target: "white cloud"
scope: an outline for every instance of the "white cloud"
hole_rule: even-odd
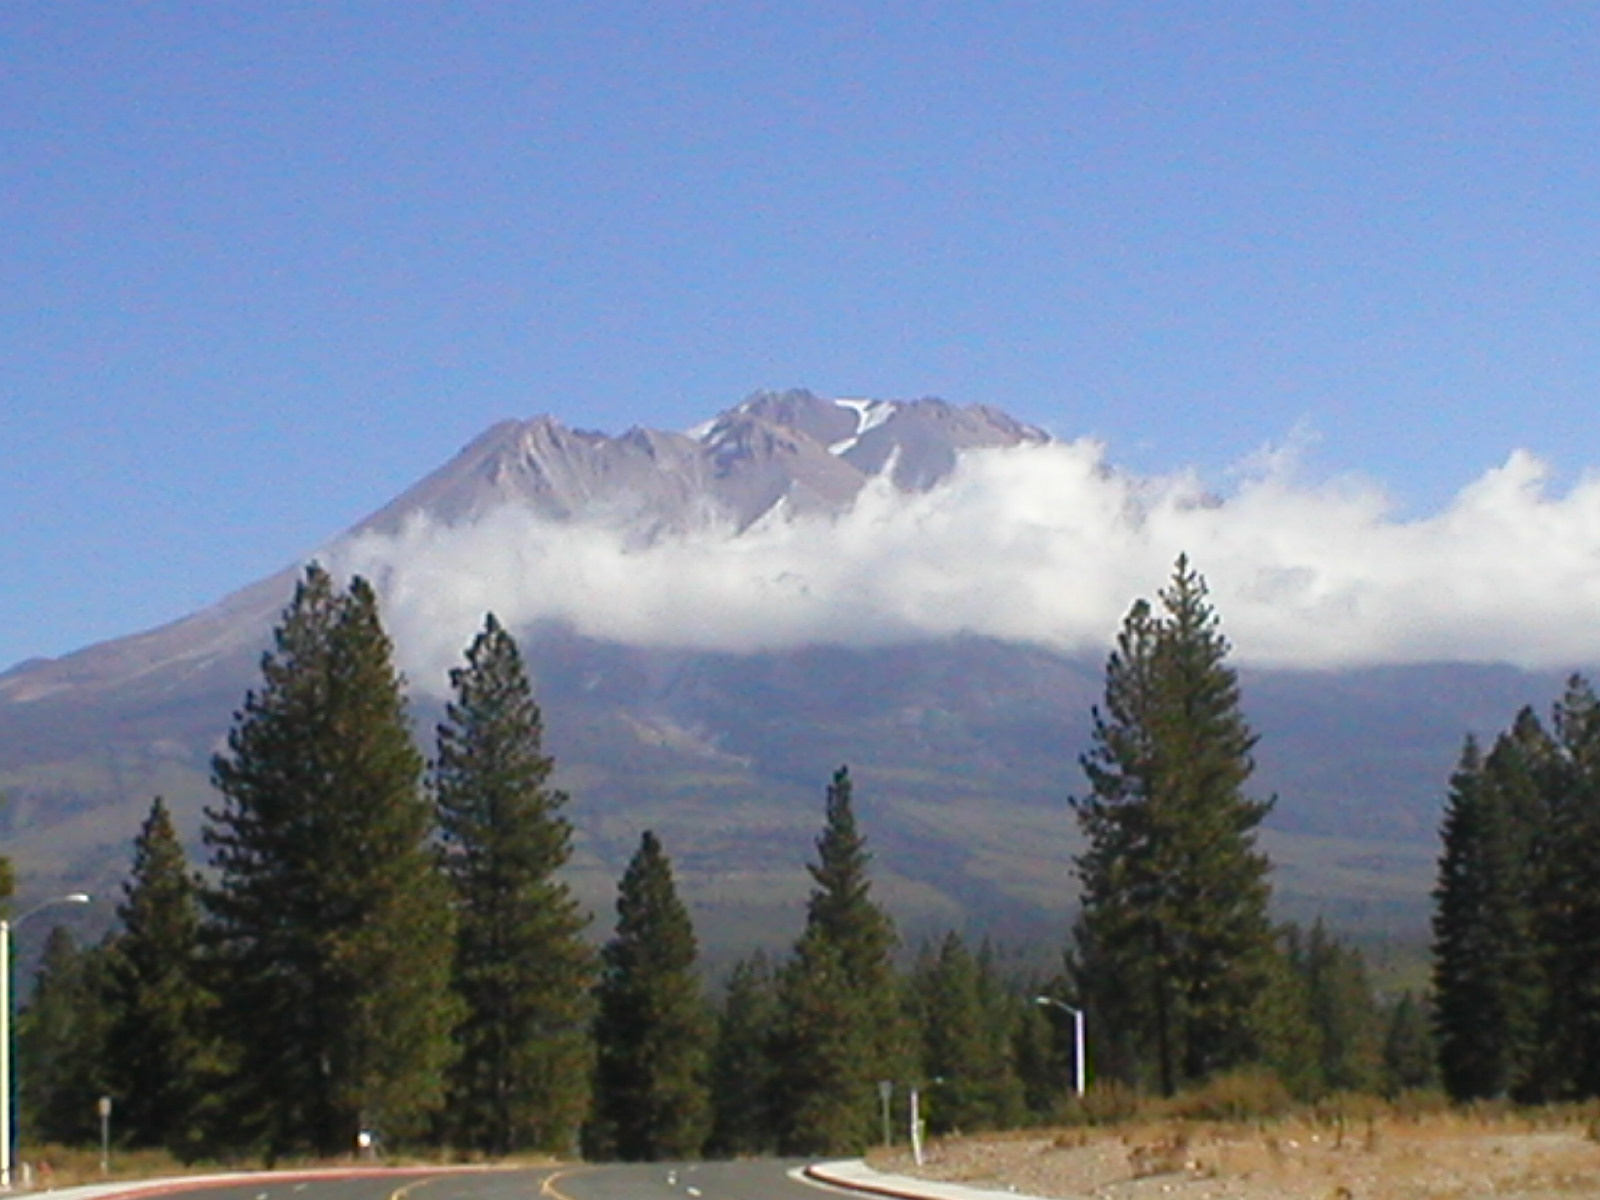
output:
[[[1074,649],[1104,649],[1133,599],[1155,594],[1181,551],[1205,574],[1238,661],[1264,665],[1324,666],[1445,660],[1568,666],[1600,660],[1600,478],[1586,478],[1562,495],[1549,495],[1544,464],[1520,451],[1461,491],[1446,511],[1424,519],[1397,520],[1379,489],[1353,479],[1308,485],[1296,478],[1293,452],[1253,455],[1224,496],[1209,495],[1191,475],[1138,479],[1108,469],[1100,445],[1084,441],[970,453],[947,482],[927,494],[901,494],[879,479],[837,518],[771,519],[739,535],[710,529],[643,548],[612,525],[546,522],[523,508],[504,507],[456,528],[417,518],[393,536],[368,535],[339,546],[327,558],[338,571],[364,573],[379,585],[402,661],[419,686],[438,686],[490,610],[512,627],[541,619],[563,620],[585,635],[634,643],[743,651],[822,643],[871,644],[968,632]]]

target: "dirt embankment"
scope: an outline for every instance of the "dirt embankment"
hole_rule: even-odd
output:
[[[868,1158],[878,1170],[985,1188],[1072,1200],[1378,1200],[1551,1200],[1600,1195],[1600,1144],[1593,1129],[1580,1121],[1554,1127],[1536,1127],[1504,1118],[1486,1120],[1444,1114],[1417,1120],[1390,1119],[1332,1124],[1277,1122],[1267,1125],[1185,1123],[1113,1130],[1085,1129],[946,1139],[931,1144],[919,1169],[905,1151],[878,1151]]]

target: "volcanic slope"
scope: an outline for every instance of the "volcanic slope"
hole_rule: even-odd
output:
[[[881,894],[911,936],[953,925],[1013,937],[1059,939],[1071,917],[1074,826],[1065,800],[1083,785],[1078,766],[1104,661],[975,635],[860,646],[813,645],[745,653],[624,644],[544,621],[520,630],[579,838],[571,877],[598,913],[608,908],[616,876],[646,826],[662,835],[707,942],[726,951],[787,938],[798,928],[825,782],[835,765],[850,764]],[[510,507],[551,522],[600,521],[643,547],[691,531],[720,530],[729,538],[766,521],[844,511],[874,479],[911,493],[937,487],[969,450],[1045,443],[1048,435],[992,409],[919,401],[834,400],[794,391],[759,394],[686,434],[637,429],[616,436],[571,429],[548,417],[494,425],[442,467],[317,553],[337,561],[341,547],[425,521],[448,532]],[[177,623],[0,674],[0,828],[27,895],[77,887],[112,896],[127,870],[129,843],[154,794],[166,796],[195,852],[209,769],[299,573],[295,564]],[[1262,735],[1257,791],[1281,797],[1267,831],[1282,908],[1299,916],[1321,911],[1345,926],[1420,931],[1425,914],[1439,801],[1464,730],[1500,728],[1520,705],[1556,694],[1556,680],[1507,668],[1442,666],[1333,672],[1245,672],[1245,709]],[[439,700],[419,691],[412,705],[426,750]]]

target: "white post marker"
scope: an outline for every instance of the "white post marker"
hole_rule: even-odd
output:
[[[108,1175],[110,1163],[110,1118],[112,1110],[112,1099],[108,1096],[101,1096],[97,1102],[97,1111],[100,1119],[101,1137],[101,1159],[100,1166],[102,1175]]]
[[[919,1102],[919,1089],[913,1085],[909,1092],[909,1129],[914,1163],[918,1166],[924,1166],[922,1133]]]
[[[1086,1080],[1086,1044],[1084,1016],[1083,1010],[1053,997],[1039,995],[1034,998],[1036,1004],[1060,1008],[1072,1014],[1074,1023],[1074,1082],[1075,1094],[1080,1098],[1084,1095]]]
[[[11,1055],[11,931],[40,910],[58,904],[88,904],[91,898],[85,893],[73,893],[44,900],[14,920],[0,918],[0,1190],[11,1190],[15,1147],[16,1117],[12,1102],[13,1073]]]

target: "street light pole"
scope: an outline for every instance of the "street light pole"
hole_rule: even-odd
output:
[[[1085,1094],[1086,1068],[1086,1052],[1085,1019],[1083,1010],[1053,997],[1041,995],[1034,998],[1036,1004],[1057,1007],[1072,1014],[1074,1025],[1074,1083],[1076,1095],[1080,1098]]]
[[[79,892],[50,898],[36,905],[15,919],[0,918],[0,1190],[11,1190],[17,1120],[13,1104],[13,1087],[11,1013],[11,958],[10,935],[13,929],[41,910],[59,904],[85,904],[90,902],[89,894]]]

